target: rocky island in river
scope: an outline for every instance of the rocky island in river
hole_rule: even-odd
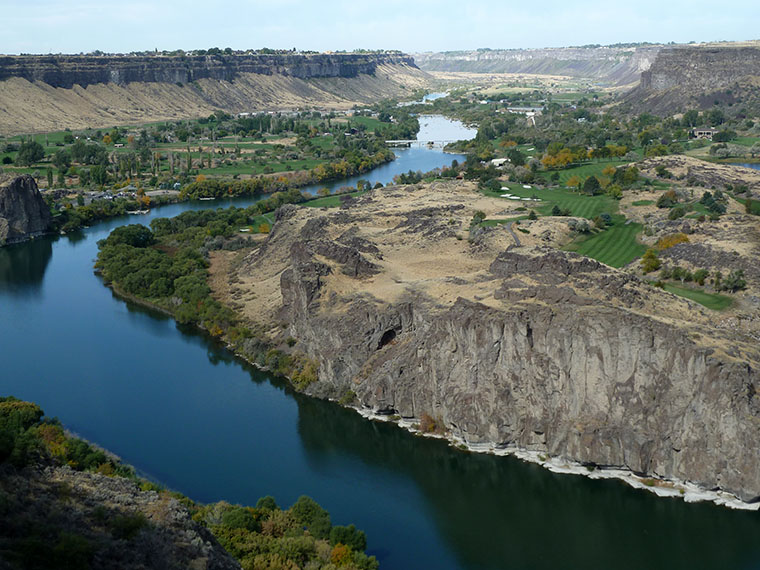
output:
[[[484,196],[470,182],[439,182],[375,190],[359,198],[346,198],[339,210],[281,207],[271,234],[249,254],[215,252],[212,257],[212,285],[216,294],[266,334],[271,344],[302,353],[319,362],[319,380],[305,388],[312,395],[339,399],[372,412],[420,422],[424,431],[443,433],[460,442],[530,450],[594,468],[619,468],[671,487],[685,481],[751,502],[760,497],[760,353],[751,333],[719,327],[711,313],[699,305],[656,288],[630,271],[620,270],[554,247],[566,238],[567,220],[544,218],[521,225],[519,238],[509,223],[470,231],[473,215],[480,211],[493,220],[507,220],[521,204]]]

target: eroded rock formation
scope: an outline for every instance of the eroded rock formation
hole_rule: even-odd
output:
[[[33,178],[28,175],[23,175],[4,183],[0,182],[0,246],[21,241],[44,234],[49,228],[52,219],[50,211],[42,197]]]

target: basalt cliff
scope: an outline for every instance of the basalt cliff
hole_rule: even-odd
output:
[[[0,180],[0,246],[21,241],[44,234],[49,228],[52,219],[50,211],[42,197],[33,178],[27,174],[7,181]]]
[[[414,54],[415,61],[423,70],[433,72],[509,73],[563,76],[593,80],[616,86],[627,85],[637,82],[641,73],[649,68],[661,46],[657,45],[640,46],[600,46],[505,50],[491,49]]]
[[[623,98],[623,104],[628,105],[636,112],[652,112],[663,115],[690,109],[708,109],[717,104],[726,106],[729,112],[742,110],[749,115],[760,108],[760,42],[750,42],[745,44],[726,44],[670,47],[662,49],[652,63],[650,68],[642,72],[640,84]]]
[[[704,488],[725,490],[748,502],[760,498],[760,352],[752,339],[714,325],[714,318],[706,309],[653,287],[632,274],[544,245],[554,238],[542,220],[525,223],[522,246],[504,223],[472,233],[468,228],[474,212],[481,209],[491,220],[515,215],[514,206],[481,195],[467,182],[385,188],[345,202],[339,210],[319,210],[286,206],[280,209],[271,235],[231,271],[228,284],[233,306],[251,321],[269,330],[270,339],[319,360],[319,380],[306,389],[315,396],[349,400],[362,409],[409,418],[430,418],[457,440],[522,448],[592,466],[623,468],[640,475],[692,482]]]
[[[0,56],[0,134],[101,126],[132,122],[197,117],[220,109],[230,112],[250,112],[304,107],[349,108],[357,103],[365,103],[408,94],[427,83],[427,75],[418,69],[411,57],[393,52],[365,54],[316,54],[298,53],[206,55],[100,55]]]

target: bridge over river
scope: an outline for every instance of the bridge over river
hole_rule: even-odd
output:
[[[414,147],[442,148],[451,143],[457,142],[457,139],[443,140],[428,140],[406,139],[401,139],[397,140],[385,140],[386,144],[392,147],[406,147],[404,148]]]

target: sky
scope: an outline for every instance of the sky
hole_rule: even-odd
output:
[[[0,53],[85,53],[97,50],[112,53],[149,50],[204,49],[212,47],[240,49],[263,48],[311,50],[398,49],[409,53],[484,48],[535,48],[635,42],[675,43],[760,39],[760,11],[756,0],[717,1],[691,0],[636,0],[620,1],[562,0],[523,1],[501,0],[387,0],[368,2],[357,0],[242,0],[225,2],[184,0],[0,0]]]

